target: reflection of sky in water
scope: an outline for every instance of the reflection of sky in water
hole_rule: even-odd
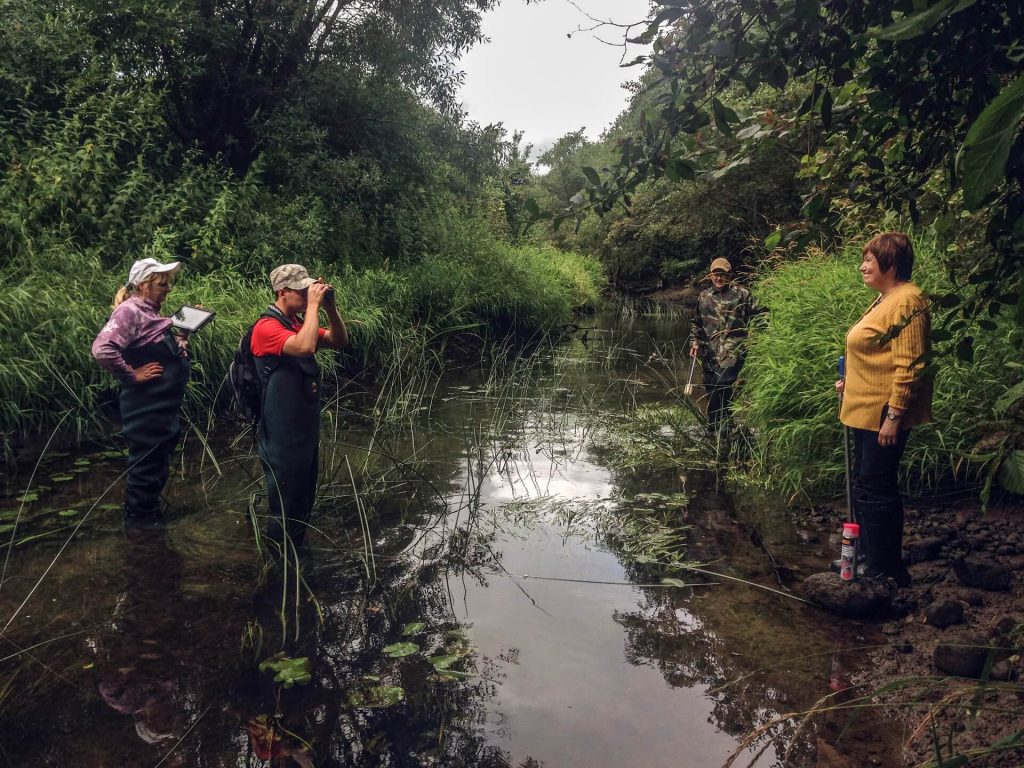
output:
[[[469,624],[474,645],[482,657],[498,659],[501,678],[495,701],[489,704],[485,728],[487,741],[509,752],[514,766],[531,756],[548,766],[720,766],[736,748],[736,740],[709,722],[711,706],[703,686],[671,687],[654,663],[632,664],[626,659],[627,636],[614,616],[636,612],[644,597],[638,588],[618,585],[629,579],[617,557],[593,544],[593,538],[566,534],[550,513],[551,505],[568,500],[590,502],[612,498],[616,488],[608,469],[587,461],[579,443],[531,441],[513,451],[504,464],[491,467],[479,486],[481,506],[493,509],[514,501],[539,500],[540,508],[529,528],[500,531],[493,547],[501,553],[504,570],[488,576],[486,587],[468,579],[453,588],[456,618]],[[698,630],[702,622],[683,608],[674,611],[684,632]],[[561,441],[582,440],[581,431],[563,431]],[[768,765],[775,756],[770,749],[758,765]],[[545,580],[554,578],[612,583],[608,584]]]

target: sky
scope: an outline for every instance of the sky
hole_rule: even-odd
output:
[[[466,77],[459,96],[470,119],[483,124],[502,122],[508,131],[525,130],[525,143],[535,145],[534,155],[567,133],[585,126],[587,138],[596,139],[625,107],[629,94],[619,86],[640,76],[642,67],[620,68],[624,30],[608,26],[592,32],[576,30],[595,25],[587,16],[627,24],[645,19],[650,0],[573,0],[547,0],[527,6],[523,0],[503,0],[502,4],[483,18],[483,32],[491,41],[480,44],[461,59],[460,66]],[[629,61],[647,50],[630,44],[624,61]],[[645,27],[639,24],[630,31],[631,37],[640,34]],[[618,44],[617,48],[599,41],[597,37]]]

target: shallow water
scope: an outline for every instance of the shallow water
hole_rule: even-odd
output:
[[[608,315],[563,344],[498,366],[487,362],[415,386],[400,402],[389,400],[387,426],[359,416],[374,407],[342,397],[325,424],[321,496],[297,588],[293,568],[263,576],[247,507],[258,481],[250,440],[220,427],[206,444],[190,431],[168,492],[172,510],[166,529],[125,535],[120,531],[118,446],[46,459],[30,482],[31,466],[7,477],[0,524],[12,525],[21,492],[30,489],[14,538],[0,594],[0,619],[5,625],[0,669],[1,765],[92,766],[128,765],[259,766],[267,748],[285,765],[719,766],[738,750],[737,765],[812,765],[815,739],[824,739],[857,756],[870,740],[874,755],[890,765],[892,734],[868,716],[820,718],[801,728],[778,715],[807,709],[828,694],[828,669],[837,643],[870,643],[870,629],[836,621],[783,593],[822,559],[824,543],[801,544],[781,513],[748,494],[726,494],[729,486],[696,452],[684,467],[652,459],[644,437],[625,428],[643,410],[678,403],[689,367],[674,349],[686,339],[683,318],[623,318]],[[310,663],[311,682],[282,688],[258,665],[279,650]],[[680,559],[699,561],[718,577],[668,569],[649,561],[651,534]],[[385,685],[400,699],[389,706],[373,706]],[[643,534],[627,521],[659,522]],[[665,575],[696,586],[665,585]],[[768,552],[789,570],[774,571]],[[390,646],[412,642],[402,657]]]

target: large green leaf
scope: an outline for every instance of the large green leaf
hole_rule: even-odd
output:
[[[1012,493],[1019,494],[1024,494],[1024,450],[1013,450],[1000,466],[999,479],[1000,485],[1006,490]]]
[[[969,129],[958,157],[958,164],[963,177],[965,204],[972,209],[979,207],[991,190],[1003,179],[1005,166],[1014,139],[1024,114],[1024,74],[1003,89],[978,117]]]
[[[399,658],[411,655],[419,651],[419,646],[413,643],[407,642],[399,642],[384,647],[382,651],[386,656],[394,658]]]
[[[940,0],[921,12],[908,16],[874,34],[876,38],[890,41],[910,39],[924,33],[945,18],[964,10],[974,4],[976,0]]]
[[[1000,397],[996,401],[993,407],[993,410],[996,416],[1001,417],[1015,403],[1022,398],[1024,398],[1024,380],[1011,387]]]

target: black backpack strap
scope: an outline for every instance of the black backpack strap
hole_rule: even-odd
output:
[[[262,416],[267,388],[265,382],[281,363],[281,356],[275,355],[273,356],[252,356],[257,366],[257,372],[260,376],[260,407],[256,417],[257,424]],[[284,313],[274,305],[270,305],[258,318],[257,322],[264,318],[272,318],[278,320],[285,329],[293,331],[293,325]]]

